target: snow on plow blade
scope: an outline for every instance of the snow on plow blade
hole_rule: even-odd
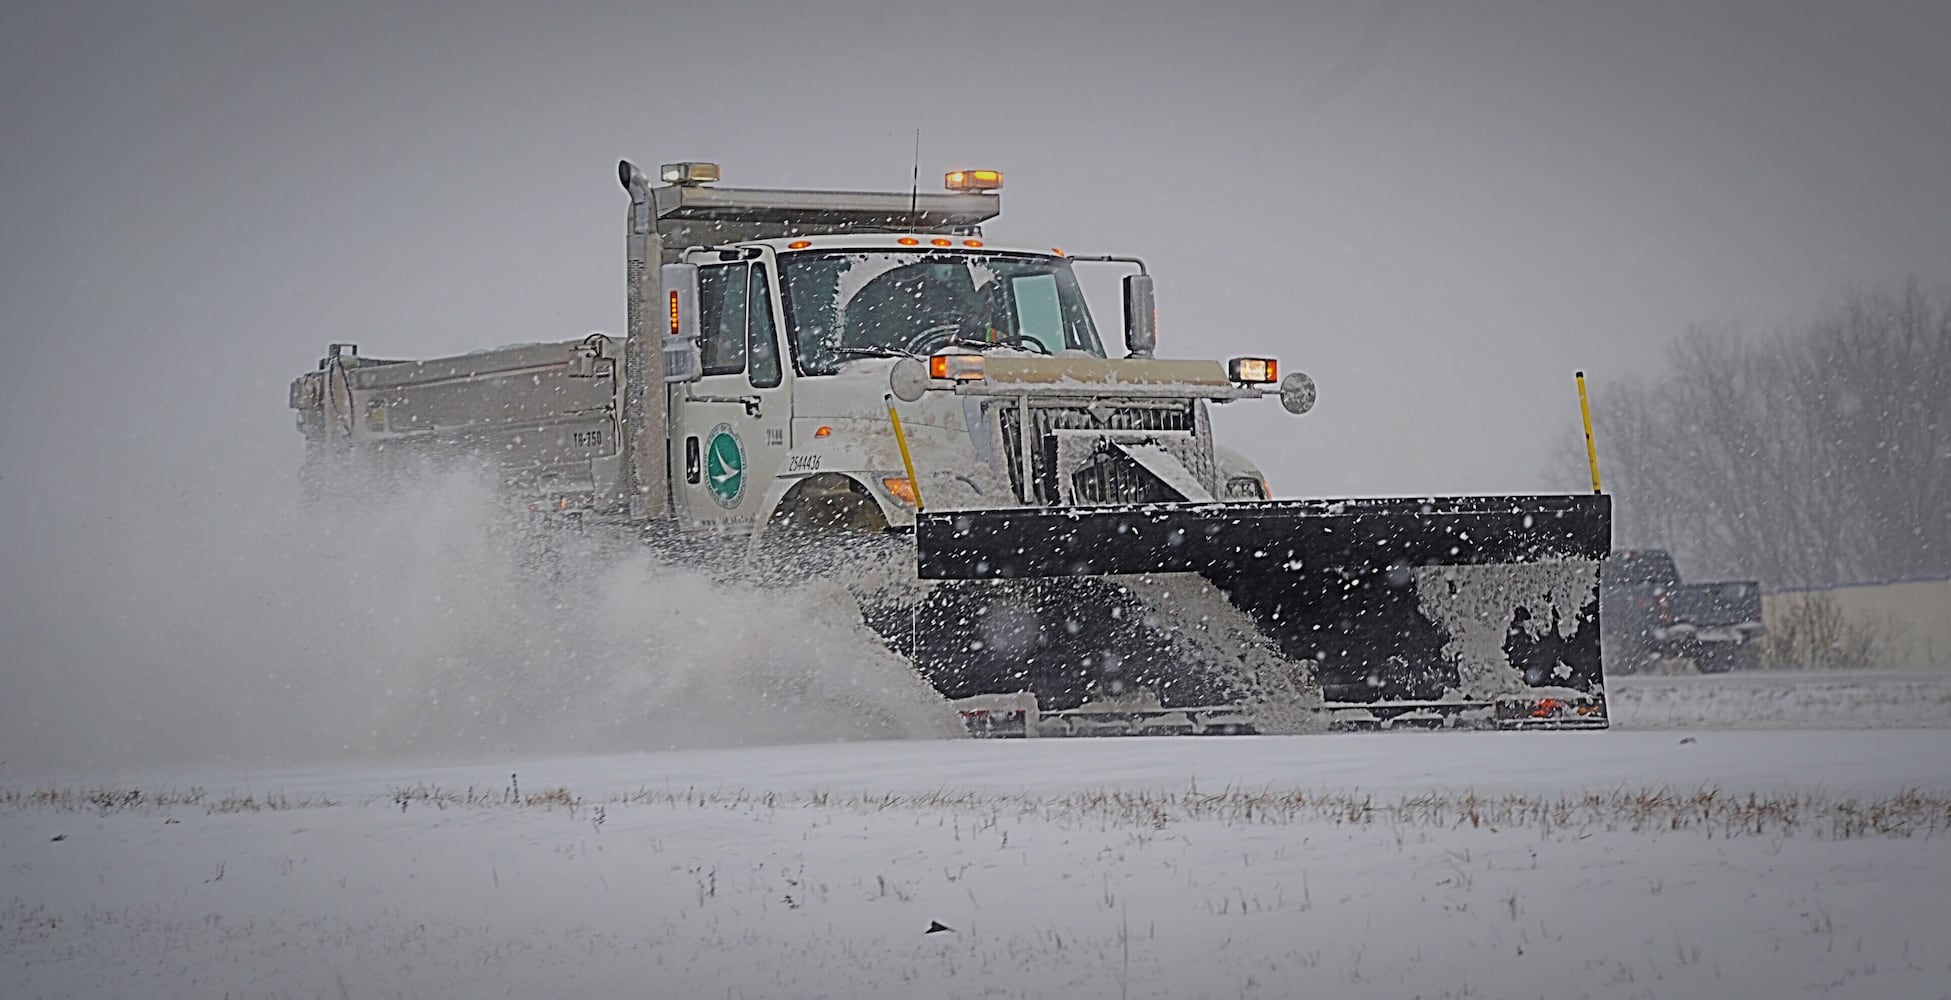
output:
[[[1597,562],[1610,552],[1610,499],[1601,494],[1443,498],[1315,500],[933,511],[920,514],[916,529],[918,573],[923,579],[968,580],[1197,572],[1225,592],[1294,663],[1309,663],[1329,708],[1355,724],[1475,711],[1479,722],[1510,728],[1603,727],[1606,719],[1599,640]]]

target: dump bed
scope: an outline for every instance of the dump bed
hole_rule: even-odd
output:
[[[579,340],[517,345],[432,360],[398,361],[360,357],[350,345],[335,345],[317,370],[292,383],[291,406],[299,411],[300,427],[314,445],[339,445],[331,451],[372,467],[472,457],[500,473],[504,482],[538,496],[615,494],[618,488],[618,386],[622,344],[611,337],[594,335]]]

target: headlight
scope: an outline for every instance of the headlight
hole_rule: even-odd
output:
[[[980,380],[984,378],[984,358],[981,354],[972,353],[945,353],[932,355],[928,360],[930,377],[935,379]]]
[[[1248,384],[1265,384],[1279,381],[1277,359],[1242,357],[1229,360],[1228,365],[1229,379],[1237,383]]]
[[[1237,476],[1228,478],[1225,489],[1225,498],[1230,499],[1243,499],[1254,500],[1271,499],[1271,492],[1263,479],[1251,476]]]

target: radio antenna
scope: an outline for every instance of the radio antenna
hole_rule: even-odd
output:
[[[919,166],[919,152],[921,136],[921,130],[916,128],[914,138],[913,170],[911,178],[911,195],[910,228],[915,228],[918,223],[918,188]]]

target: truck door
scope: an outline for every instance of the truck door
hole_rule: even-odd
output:
[[[681,516],[693,527],[750,526],[760,514],[758,508],[788,454],[791,411],[791,374],[782,359],[776,290],[770,253],[724,261],[735,252],[706,251],[693,255],[691,262],[698,264],[701,378],[672,392],[671,467],[674,471]]]

